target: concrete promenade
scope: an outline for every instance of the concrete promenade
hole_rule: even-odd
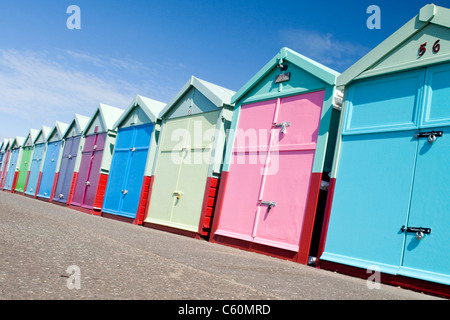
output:
[[[355,278],[221,245],[155,230],[84,213],[21,195],[0,191],[0,299],[5,300],[208,300],[415,300],[433,300],[439,298],[421,293],[382,284],[379,289],[369,289],[366,280]]]

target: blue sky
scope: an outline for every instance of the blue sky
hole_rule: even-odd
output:
[[[56,120],[68,123],[72,121],[75,113],[91,116],[100,102],[125,109],[137,94],[168,103],[192,75],[232,90],[237,91],[284,46],[288,47],[337,71],[342,72],[417,14],[420,8],[431,1],[370,0],[313,1],[289,0],[279,2],[260,0],[187,1],[115,0],[41,0],[0,0],[0,138],[27,135],[30,128],[40,129],[42,125],[53,126]],[[378,5],[381,11],[381,29],[367,29],[366,22],[369,16],[366,12],[369,5]],[[81,11],[81,29],[69,30],[65,24],[70,15],[66,11],[70,5],[78,5]],[[450,7],[450,0],[434,0],[435,5]]]

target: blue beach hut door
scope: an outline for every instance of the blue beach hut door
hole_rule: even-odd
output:
[[[450,100],[450,64],[446,64],[357,82],[349,88],[340,151],[339,163],[324,253],[320,259],[366,268],[375,265],[379,267],[381,272],[403,275],[450,285],[450,251],[448,245],[450,241],[450,217],[447,212],[450,207],[450,173],[448,158],[450,151],[450,110],[447,105]]]
[[[56,167],[61,146],[62,141],[60,140],[56,142],[49,142],[47,146],[47,150],[45,158],[43,167],[41,180],[38,193],[38,196],[49,199],[50,197],[55,177]]]
[[[20,149],[18,148],[17,148],[11,151],[11,156],[9,164],[9,168],[5,185],[4,189],[8,190],[12,190],[12,186],[14,181],[14,177],[16,172],[16,168]]]
[[[403,259],[399,274],[417,278],[450,284],[450,249],[448,245],[450,241],[450,188],[449,184],[450,178],[449,160],[450,150],[450,110],[448,106],[450,99],[450,64],[427,68],[424,97],[424,107],[421,114],[419,134],[415,135],[418,145],[415,168],[414,181],[412,190],[410,210],[405,232],[405,243]]]
[[[134,219],[136,216],[144,175],[151,135],[152,135],[154,124],[147,124],[134,127],[128,127],[119,129],[108,181],[103,208],[104,212],[123,216]]]

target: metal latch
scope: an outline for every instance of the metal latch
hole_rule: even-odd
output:
[[[180,199],[183,194],[183,192],[181,191],[174,191],[173,194],[177,196],[175,197],[178,199]]]
[[[260,201],[260,204],[263,205],[267,205],[268,207],[268,211],[269,211],[274,207],[276,206],[276,202],[268,201]]]
[[[281,127],[281,133],[285,133],[286,132],[286,128],[290,126],[290,122],[281,122],[283,123],[278,123],[274,124],[274,127]]]
[[[69,154],[68,157],[68,159],[71,159],[72,157],[73,156]]]
[[[436,137],[440,137],[443,135],[443,131],[432,131],[430,132],[422,132],[414,135],[415,138],[420,138],[427,137],[429,143],[433,143],[436,139]]]
[[[126,194],[128,193],[128,190],[121,190],[121,193],[125,195]]]
[[[404,224],[401,228],[401,231],[404,232],[409,232],[416,233],[416,239],[420,240],[423,238],[424,234],[430,234],[431,232],[431,228],[415,227],[405,227]]]
[[[90,181],[86,181],[85,184],[87,186],[89,186],[91,184]]]
[[[133,152],[137,149],[134,147],[133,147],[129,149],[131,150],[129,151]]]

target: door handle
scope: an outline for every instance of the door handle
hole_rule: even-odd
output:
[[[268,201],[260,201],[260,204],[263,205],[267,205],[268,207],[268,211],[269,211],[273,208],[271,207],[275,207],[276,206],[276,202]]]
[[[121,193],[125,195],[126,194],[128,193],[128,190],[121,190]]]
[[[183,194],[183,192],[181,191],[174,191],[173,194],[176,195],[177,199],[180,199]]]
[[[286,128],[290,126],[290,122],[281,122],[283,123],[278,123],[274,124],[274,127],[281,127],[281,133],[285,133],[286,132]]]
[[[422,132],[414,135],[415,138],[420,138],[427,137],[429,143],[433,143],[436,139],[437,137],[441,137],[443,135],[443,131],[431,131],[429,132]]]

